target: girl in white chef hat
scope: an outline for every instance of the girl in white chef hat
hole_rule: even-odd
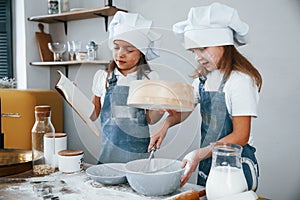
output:
[[[151,70],[147,62],[159,56],[158,47],[161,35],[154,32],[152,28],[152,21],[146,19],[139,14],[118,11],[114,16],[109,26],[109,45],[113,50],[113,59],[107,70],[98,70],[94,77],[92,90],[94,94],[93,101],[95,109],[91,119],[96,120],[100,114],[102,130],[102,145],[98,164],[103,163],[125,163],[137,159],[148,158],[150,154],[146,151],[150,141],[150,137],[148,123],[154,123],[160,119],[163,113],[134,108],[127,106],[127,100],[129,88],[129,83],[134,80],[143,79],[158,79],[158,73]]]
[[[254,154],[255,148],[251,146],[254,141],[250,133],[252,117],[257,117],[257,107],[262,81],[261,75],[255,67],[242,55],[238,51],[235,46],[240,46],[246,44],[249,28],[247,24],[241,21],[236,10],[220,3],[214,3],[209,6],[191,8],[186,21],[178,22],[173,26],[173,30],[180,39],[186,50],[192,51],[199,64],[193,84],[196,99],[194,103],[200,103],[202,120],[200,149],[193,151],[186,155],[183,161],[183,166],[189,166],[189,170],[181,179],[181,186],[186,183],[199,163],[198,185],[206,185],[206,180],[211,166],[211,149],[210,144],[217,141],[238,144],[243,146],[242,156],[250,158],[257,166],[257,161]],[[151,138],[150,147],[157,142],[158,149],[162,141],[165,138],[168,128],[183,121],[188,117],[190,113],[172,113],[166,119],[163,128]],[[244,165],[243,167],[249,188],[252,184],[252,179],[249,170]]]

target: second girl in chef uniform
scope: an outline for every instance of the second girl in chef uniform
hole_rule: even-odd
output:
[[[159,79],[158,73],[151,70],[147,62],[159,56],[158,47],[161,35],[153,31],[152,26],[152,21],[146,19],[139,14],[118,11],[109,25],[109,45],[113,50],[113,60],[109,66],[107,71],[100,70],[95,73],[92,90],[94,94],[93,101],[95,108],[94,116],[90,117],[94,120],[98,118],[100,112],[100,116],[102,129],[102,145],[98,164],[115,162],[120,163],[125,163],[137,159],[148,158],[150,154],[146,151],[150,141],[150,137],[148,124],[154,123],[160,119],[163,113],[159,112],[135,108],[127,106],[127,100],[129,89],[129,83],[134,80],[151,79]]]
[[[252,117],[257,117],[257,109],[260,87],[261,89],[262,79],[260,74],[254,66],[242,55],[238,51],[236,47],[246,44],[248,35],[249,27],[245,22],[241,21],[236,10],[228,6],[218,3],[214,3],[209,6],[195,7],[190,9],[187,20],[177,23],[173,26],[173,30],[180,39],[186,49],[195,54],[195,58],[199,64],[193,84],[196,98],[195,103],[200,103],[200,110],[202,119],[200,148],[189,153],[183,160],[183,166],[187,165],[190,167],[186,174],[182,177],[182,186],[186,183],[199,163],[198,184],[205,186],[211,165],[211,148],[210,144],[218,141],[222,142],[238,144],[243,146],[242,156],[251,159],[257,165],[257,161],[255,155],[255,149],[252,145],[253,141],[252,135],[250,134]],[[153,144],[157,142],[157,147],[159,147],[166,134],[168,128],[186,119],[190,113],[173,113],[166,118],[163,128],[151,138],[150,148]],[[242,165],[249,188],[252,184],[252,179],[250,171],[246,165]]]

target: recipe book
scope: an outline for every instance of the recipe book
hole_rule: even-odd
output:
[[[96,135],[99,136],[100,134],[98,127],[96,125],[97,121],[93,122],[90,118],[91,115],[94,109],[94,105],[91,100],[87,98],[81,90],[69,79],[60,71],[58,69],[58,72],[60,76],[58,81],[55,86],[55,88],[63,97],[76,112],[81,118]]]

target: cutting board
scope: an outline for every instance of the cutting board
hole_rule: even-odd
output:
[[[49,49],[47,44],[52,42],[51,35],[44,32],[44,26],[41,22],[40,24],[39,22],[38,27],[40,31],[35,33],[38,46],[40,55],[41,61],[45,62],[46,61],[54,61],[53,54]]]

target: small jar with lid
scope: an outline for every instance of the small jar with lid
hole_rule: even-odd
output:
[[[59,4],[59,1],[57,0],[48,0],[48,14],[55,14],[59,13],[59,6],[60,8]]]
[[[59,171],[67,173],[71,173],[80,171],[82,169],[83,161],[83,156],[84,152],[81,150],[65,150],[58,152],[58,165]]]
[[[53,124],[52,126],[51,117],[51,107],[48,105],[42,105],[38,106],[35,106],[35,122],[32,129],[32,155],[33,173],[36,175],[46,175],[51,173],[55,171],[55,130]],[[52,151],[47,153],[46,157],[45,158],[44,139],[45,134],[51,135],[51,136],[48,142],[48,145],[52,146],[51,150]]]
[[[67,134],[65,133],[56,133],[54,134],[55,140],[55,150],[54,150],[53,149],[54,145],[53,147],[52,142],[53,134],[49,133],[46,133],[44,136],[44,152],[46,161],[47,163],[47,160],[52,158],[51,154],[52,152],[55,151],[55,161],[54,164],[56,169],[58,166],[58,159],[57,161],[58,152],[67,149]]]
[[[69,12],[70,10],[69,4],[69,0],[60,0],[60,13]]]
[[[87,60],[92,61],[96,59],[96,52],[98,48],[98,46],[94,41],[90,41],[86,46],[87,52]]]

